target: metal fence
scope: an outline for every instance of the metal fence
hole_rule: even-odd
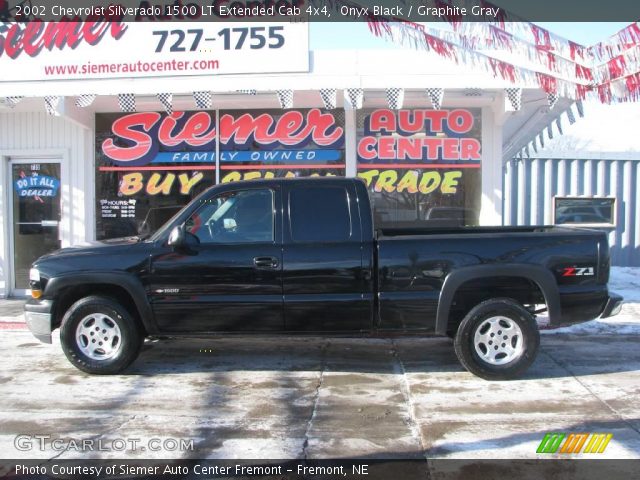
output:
[[[553,200],[555,196],[591,196],[615,198],[615,227],[607,228],[611,250],[612,265],[621,266],[640,266],[640,159],[513,159],[504,165],[504,186],[503,217],[505,225],[548,225],[553,223]]]

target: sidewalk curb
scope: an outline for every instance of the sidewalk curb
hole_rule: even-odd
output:
[[[0,330],[17,331],[23,331],[28,330],[27,326],[25,322],[6,322],[2,321],[4,322],[0,322]]]

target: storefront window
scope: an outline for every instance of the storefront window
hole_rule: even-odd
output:
[[[175,112],[171,115],[154,112],[96,114],[96,180],[97,238],[101,239],[132,235],[153,233],[180,208],[216,181],[216,147],[220,153],[220,182],[225,182],[263,178],[345,175],[344,128],[344,111],[338,110],[305,109],[301,110],[281,110],[219,111],[220,127],[215,124],[216,112]]]
[[[481,198],[481,109],[426,110],[404,110],[376,109],[358,111],[358,136],[357,140],[358,176],[366,181],[373,201],[376,227],[423,227],[477,225]]]
[[[171,116],[155,112],[123,114],[96,114],[96,213],[97,225],[96,238],[101,239],[152,233],[178,210],[204,189],[215,183],[215,139],[216,129],[214,112],[176,112]]]
[[[96,114],[96,199],[98,239],[152,233],[195,196],[216,182],[216,151],[219,151],[220,182],[267,178],[345,175],[344,111],[315,109],[274,110],[224,110],[219,112],[219,127],[214,112],[175,112],[171,115],[155,112]],[[380,227],[419,227],[477,225],[481,195],[481,109],[432,110],[428,109],[401,110],[371,109],[358,112],[357,148],[358,174],[367,184],[373,200],[376,225]]]
[[[316,176],[345,176],[344,125],[344,110],[337,110],[306,109],[300,110],[235,111],[220,111],[220,146],[221,182],[266,178],[282,178]]]
[[[554,224],[570,224],[608,226],[615,226],[615,198],[578,197],[554,197]]]

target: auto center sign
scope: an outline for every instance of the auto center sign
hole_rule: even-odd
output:
[[[308,23],[196,22],[166,24],[154,22],[81,21],[43,22],[35,21],[26,23],[0,24],[0,69],[3,73],[0,81],[23,81],[141,77],[219,75],[229,74],[307,72],[309,68]]]
[[[467,135],[472,131],[475,122],[473,113],[466,109],[442,110],[429,110],[423,109],[394,111],[386,109],[373,110],[365,119],[365,135],[358,141],[358,156],[363,161],[391,161],[408,162],[425,161],[467,163],[478,166],[481,159],[481,144],[479,139]]]
[[[479,175],[472,172],[480,172],[482,155],[481,132],[481,110],[460,108],[448,110],[414,109],[391,110],[385,108],[362,111],[359,123],[363,125],[357,139],[358,176],[364,179],[377,192],[401,192],[430,194],[436,192],[445,195],[456,195],[460,185],[474,183],[479,185]]]

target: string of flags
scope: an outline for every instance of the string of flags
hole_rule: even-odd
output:
[[[506,91],[507,98],[511,107],[512,111],[520,111],[522,106],[522,88],[507,88]]]
[[[77,107],[84,108],[88,107],[92,105],[97,95],[91,94],[85,94],[78,97],[77,98],[75,104]]]
[[[130,113],[136,111],[136,107],[135,96],[134,94],[118,94],[118,100],[119,106],[121,111]]]
[[[13,108],[25,97],[19,96],[11,96],[9,97],[5,97],[5,103],[9,108]]]
[[[426,91],[427,96],[431,102],[432,105],[435,110],[440,110],[441,108],[444,96],[444,88],[427,88]]]
[[[193,95],[196,106],[199,109],[208,109],[212,108],[213,103],[212,99],[213,99],[211,91],[194,91]]]
[[[528,143],[517,155],[521,158],[530,155],[531,151],[537,153],[539,148],[544,148],[546,140],[554,138],[555,133],[563,135],[563,118],[571,124],[576,123],[576,115],[584,117],[584,106],[582,100],[577,100],[568,108],[559,114]],[[361,88],[348,88],[343,90],[345,107],[356,110],[364,107],[365,91]],[[505,88],[505,111],[520,111],[522,107],[522,99],[523,89],[519,87]],[[385,89],[386,100],[389,108],[395,110],[403,109],[406,89],[397,87]],[[325,109],[331,110],[338,107],[338,89],[334,88],[319,89],[319,97]],[[192,95],[195,106],[199,109],[211,109],[213,105],[213,93],[209,91],[193,91]],[[441,110],[445,92],[445,88],[425,88],[424,92],[433,109]],[[119,107],[122,112],[136,112],[136,95],[131,93],[122,93],[117,95]],[[282,109],[290,109],[294,107],[294,90],[288,89],[273,91]],[[60,115],[59,108],[64,97],[60,96],[44,96],[45,111],[50,115]],[[157,93],[156,98],[169,116],[173,113],[173,105],[174,95],[170,93]],[[92,105],[98,96],[94,94],[84,94],[76,97],[75,105],[80,108],[86,108]],[[4,97],[4,105],[12,109],[22,101],[24,97],[18,96]],[[550,91],[546,96],[549,109],[553,109],[558,102],[560,96]],[[237,94],[256,95],[257,90],[237,90]]]
[[[364,97],[364,90],[361,88],[349,88],[344,91],[346,103],[354,110],[360,109],[363,107]]]
[[[387,88],[386,93],[387,101],[390,109],[397,110],[401,109],[403,105],[404,101],[404,89],[400,88]]]
[[[452,35],[461,36],[456,32],[450,32],[442,31],[420,24],[405,22],[379,20],[376,24],[374,32],[404,46],[432,52],[455,63],[523,87],[543,89],[547,93],[551,92],[563,97],[574,99],[581,99],[592,93],[589,78],[582,78],[576,74],[565,76],[544,70],[540,71],[514,64],[491,56],[490,51],[471,48],[474,43],[462,37],[457,39],[448,38]]]
[[[558,36],[535,24],[524,21],[511,21],[488,19],[484,22],[461,22],[449,19],[453,30],[436,28],[397,17],[374,16],[368,22],[372,33],[409,48],[432,52],[454,63],[483,72],[511,83],[530,87],[541,88],[547,92],[575,100],[593,99],[605,103],[640,101],[640,23],[633,23],[606,42],[588,48]],[[503,60],[494,55],[493,51],[509,51],[516,58],[522,58],[527,66]]]
[[[529,158],[531,154],[531,150],[538,154],[538,147],[544,148],[546,140],[552,140],[556,132],[560,135],[563,135],[563,117],[572,125],[576,122],[576,112],[580,117],[584,117],[584,104],[579,101],[572,104],[563,112],[558,115],[527,144],[521,150],[516,156],[518,158]],[[549,105],[552,109],[552,101],[549,99]]]
[[[60,114],[58,110],[62,97],[58,96],[45,96],[44,98],[45,108],[48,114],[54,116],[59,116]]]
[[[413,49],[429,51],[457,64],[487,73],[516,85],[542,88],[547,92],[575,100],[591,99],[605,103],[640,101],[640,22],[633,22],[604,41],[590,46],[584,46],[554,33],[486,0],[481,0],[486,13],[475,16],[476,21],[466,22],[457,14],[446,15],[440,18],[450,24],[444,28],[434,28],[435,23],[417,23],[401,12],[392,16],[369,13],[367,23],[372,33]],[[370,6],[361,0],[330,0],[326,5],[332,10],[341,12],[342,16],[358,20],[358,11]],[[429,0],[439,7],[468,7],[467,0]],[[503,60],[503,56],[493,52],[511,52],[511,57],[524,59],[521,64]],[[499,14],[487,14],[488,10]]]
[[[333,88],[328,88],[324,89],[320,89],[319,93],[322,101],[324,105],[325,109],[332,110],[337,108],[337,89]]]
[[[289,109],[293,108],[293,90],[277,90],[276,92],[280,105],[282,109]]]
[[[363,88],[346,88],[344,92],[344,105],[352,109],[359,109],[363,108],[365,93]],[[522,96],[523,88],[505,88],[505,107],[507,111],[519,111],[522,107]],[[396,110],[404,108],[405,88],[393,87],[385,90],[386,99],[390,109]],[[319,89],[319,97],[325,109],[332,110],[338,107],[338,89],[334,88]],[[213,93],[209,91],[193,91],[192,96],[196,108],[205,110],[213,107]],[[425,88],[424,92],[433,109],[438,110],[442,108],[445,88]],[[119,107],[122,112],[133,112],[137,111],[136,95],[131,93],[122,93],[117,95]],[[282,109],[290,109],[294,107],[294,90],[288,89],[282,89],[274,92],[279,104]],[[170,93],[159,93],[155,96],[167,114],[172,114],[174,95]],[[48,96],[44,99],[46,112],[52,115],[57,115],[59,105],[63,97],[57,96]],[[92,94],[83,94],[76,97],[75,106],[79,108],[88,108],[93,104],[98,95]],[[22,96],[4,97],[4,105],[12,109],[23,100]],[[558,101],[559,97],[556,93],[547,93],[548,106],[551,110]],[[584,114],[582,101],[578,100],[575,104],[577,113],[582,117]],[[237,94],[256,95],[257,90],[237,90]],[[576,120],[569,116],[569,120],[572,124]]]
[[[160,102],[163,106],[167,114],[170,115],[173,113],[173,94],[169,93],[158,93],[157,96]]]

